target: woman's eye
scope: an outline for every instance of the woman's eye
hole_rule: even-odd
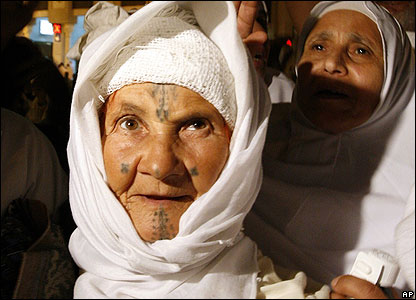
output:
[[[359,54],[363,55],[368,53],[368,51],[367,50],[362,48],[358,48],[356,51],[357,54]]]
[[[206,122],[203,120],[193,120],[189,122],[185,126],[187,130],[198,130],[206,128],[207,126]]]
[[[313,44],[312,49],[320,51],[324,50],[324,47],[322,45],[318,44],[315,45],[314,46]]]
[[[123,120],[120,125],[121,127],[121,128],[129,130],[134,130],[138,128],[139,127],[139,123],[136,120],[130,118]]]

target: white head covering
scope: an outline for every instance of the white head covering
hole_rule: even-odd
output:
[[[165,9],[144,25],[127,40],[126,45],[122,47],[111,62],[106,65],[107,69],[101,70],[97,83],[101,95],[105,98],[127,84],[147,82],[174,84],[185,87],[199,94],[216,108],[221,114],[229,126],[233,130],[236,116],[236,109],[234,89],[234,79],[220,50],[201,32],[196,23],[195,18],[190,11],[182,10],[178,11],[178,7],[174,5]]]
[[[80,37],[73,46],[68,52],[66,56],[70,59],[79,60],[83,51],[84,51],[89,44],[99,36],[107,31],[120,24],[127,19],[129,15],[122,7],[114,5],[112,3],[104,1],[98,1],[94,6],[89,9],[85,15],[84,20],[84,24],[85,34]]]
[[[405,204],[415,181],[415,152],[414,119],[415,73],[414,55],[409,40],[399,24],[385,9],[369,1],[356,2],[321,2],[314,7],[302,30],[299,45],[298,62],[303,50],[303,46],[309,33],[319,18],[334,7],[338,9],[351,9],[362,12],[376,22],[382,39],[384,55],[384,81],[380,95],[380,103],[368,121],[357,127],[339,134],[328,134],[317,129],[303,114],[297,105],[298,85],[294,91],[290,121],[272,129],[275,138],[270,145],[266,145],[267,153],[278,152],[276,141],[284,141],[284,149],[278,159],[265,157],[264,166],[265,177],[262,190],[254,208],[262,220],[281,232],[272,234],[276,239],[268,239],[266,244],[258,243],[265,254],[271,256],[275,262],[290,267],[301,267],[309,275],[328,284],[337,275],[348,273],[359,250],[375,248],[394,254],[393,236],[395,227],[402,216]]]
[[[78,227],[71,237],[69,248],[74,260],[85,272],[78,278],[74,293],[76,298],[255,298],[257,290],[256,279],[257,269],[255,244],[241,232],[243,219],[250,209],[259,190],[262,177],[261,158],[270,107],[270,101],[264,85],[258,79],[254,68],[237,30],[235,8],[231,2],[176,2],[181,6],[192,11],[202,31],[221,51],[233,76],[237,110],[234,129],[231,140],[229,158],[219,178],[209,191],[197,199],[181,217],[177,236],[171,240],[160,240],[153,243],[143,242],[137,233],[126,211],[108,187],[103,160],[97,109],[100,102],[99,87],[94,83],[98,73],[119,51],[130,37],[138,32],[161,10],[173,2],[154,1],[138,11],[116,28],[102,35],[89,45],[81,56],[80,67],[72,104],[68,156],[70,168],[70,201],[74,219]]]

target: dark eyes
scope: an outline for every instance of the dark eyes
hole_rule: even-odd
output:
[[[202,119],[195,119],[186,123],[184,127],[185,130],[200,130],[206,128],[208,125],[206,120]]]
[[[319,44],[316,44],[312,46],[312,49],[319,51],[325,50],[324,49],[324,47],[323,46]]]
[[[367,50],[362,48],[358,48],[356,51],[357,54],[361,54],[362,55],[367,54],[370,52],[368,51]]]
[[[183,125],[182,126],[182,130],[190,130],[192,131],[201,130],[208,127],[209,125],[208,121],[204,119],[193,119],[189,121],[188,121]],[[127,118],[122,119],[120,123],[120,127],[126,130],[132,131],[133,130],[139,129],[141,127],[139,121],[135,119],[130,117],[125,117]]]
[[[131,118],[123,119],[120,125],[121,128],[129,130],[134,130],[138,128],[139,127],[139,123],[135,120]]]
[[[370,54],[369,50],[366,49],[361,47],[359,47],[354,50],[354,53],[361,55],[365,55]],[[325,50],[324,46],[323,46],[320,44],[314,44],[313,46],[312,44],[312,49],[317,51],[321,51]]]

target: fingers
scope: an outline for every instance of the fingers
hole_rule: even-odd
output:
[[[253,29],[253,25],[256,18],[257,8],[257,1],[233,1],[236,8],[237,16],[237,27],[241,37],[244,39],[249,36]]]
[[[241,3],[241,1],[233,1],[233,3],[235,7],[237,14]]]
[[[255,31],[247,36],[247,37],[243,39],[243,42],[247,44],[258,44],[262,45],[266,42],[268,37],[266,32],[264,31]]]
[[[347,297],[343,295],[333,292],[331,292],[330,297],[330,299],[347,299]]]
[[[334,297],[339,297],[338,294],[342,296],[351,297],[357,299],[387,299],[386,295],[383,292],[380,288],[365,280],[349,275],[344,275],[336,278],[331,283],[334,295]],[[335,299],[343,299],[341,298],[332,298]],[[330,297],[333,297],[332,293]]]

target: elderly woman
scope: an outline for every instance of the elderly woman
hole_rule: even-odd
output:
[[[70,139],[68,149],[70,168],[70,201],[74,219],[78,227],[71,236],[69,249],[81,272],[74,289],[74,298],[246,298],[283,296],[304,297],[308,288],[304,272],[278,277],[270,260],[258,251],[255,243],[243,234],[242,223],[257,196],[262,178],[261,155],[264,142],[270,105],[265,86],[257,78],[255,70],[237,30],[235,8],[231,2],[152,2],[89,44],[81,57],[79,73],[72,102]],[[329,288],[319,285],[315,297],[329,297]],[[98,3],[104,9],[109,6]]]
[[[303,28],[298,46],[297,72],[298,78],[288,114],[278,108],[273,108],[264,154],[265,178],[259,197],[254,206],[254,214],[248,218],[246,228],[265,253],[273,258],[276,263],[292,268],[300,268],[315,279],[329,284],[336,275],[349,273],[358,253],[375,248],[396,255],[395,228],[405,215],[406,203],[414,203],[414,97],[415,93],[414,76],[414,55],[409,40],[399,24],[386,10],[372,2],[332,2],[322,2],[315,6]],[[407,290],[406,282],[414,288],[414,267],[412,276],[402,271],[395,286]],[[257,233],[257,228],[262,228],[262,235]],[[412,247],[414,255],[414,226]]]

